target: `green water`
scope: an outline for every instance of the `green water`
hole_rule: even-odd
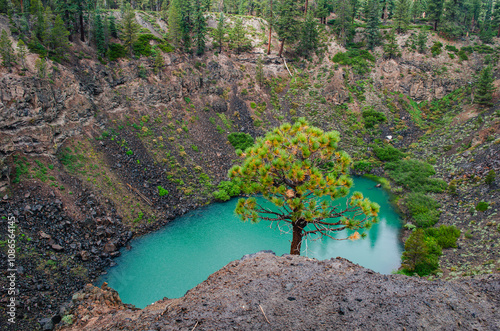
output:
[[[233,260],[240,259],[243,255],[265,250],[272,250],[278,255],[289,253],[291,233],[283,234],[267,222],[261,222],[257,224],[243,223],[235,216],[234,211],[237,199],[233,199],[225,203],[217,203],[188,213],[172,222],[159,231],[142,237],[131,242],[132,250],[122,250],[122,255],[115,260],[117,266],[110,268],[107,275],[103,276],[99,284],[105,281],[118,292],[123,302],[133,304],[141,308],[165,297],[176,298],[183,296],[187,291],[206,279],[211,274]],[[302,254],[320,260],[340,256],[380,273],[389,273],[400,266],[400,258],[403,248],[398,238],[401,225],[397,214],[388,202],[388,194],[380,188],[375,188],[376,182],[362,178],[355,178],[355,188],[350,191],[361,191],[364,195],[381,206],[379,216],[380,222],[370,229],[366,238],[355,241],[346,240],[338,241],[327,238],[315,241],[308,241],[302,245]],[[339,233],[339,237],[345,237],[346,233]]]

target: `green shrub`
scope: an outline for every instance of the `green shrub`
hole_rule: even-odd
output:
[[[342,65],[349,65],[353,67],[353,71],[357,74],[364,74],[370,71],[370,62],[375,62],[375,57],[368,50],[356,49],[352,49],[345,52],[340,52],[336,53],[332,60],[333,62],[338,63]]]
[[[440,193],[447,189],[447,183],[441,179],[428,178],[436,173],[432,165],[418,160],[411,159],[409,160],[403,160],[386,163],[385,167],[388,171],[389,177],[399,185],[401,185],[410,190],[416,192],[433,192]]]
[[[241,192],[239,186],[230,181],[221,181],[218,186],[218,190],[213,193],[213,195],[216,200],[225,201],[229,200],[231,197],[238,196]]]
[[[367,161],[357,161],[353,163],[353,169],[358,172],[370,172],[373,168],[373,164]]]
[[[438,41],[434,41],[434,43],[430,50],[431,50],[432,55],[435,56],[440,55],[442,52],[442,48],[443,44],[442,43]]]
[[[124,46],[120,44],[116,43],[110,43],[109,46],[108,52],[107,54],[110,61],[114,61],[118,59],[119,58],[127,57],[127,52]]]
[[[420,228],[424,228],[432,226],[438,222],[440,214],[440,211],[437,209],[441,206],[437,201],[426,195],[422,193],[410,193],[406,198],[406,205],[413,219],[416,226]]]
[[[432,237],[427,237],[422,229],[414,230],[405,243],[405,250],[402,254],[402,272],[408,275],[418,274],[420,276],[426,276],[435,273],[439,267],[439,257],[442,253],[441,249],[436,240]]]
[[[457,247],[456,242],[460,235],[460,230],[454,226],[441,225],[439,228],[429,228],[425,229],[426,236],[434,237],[441,248],[453,248]]]
[[[463,49],[458,52],[458,56],[460,61],[467,61],[468,59],[468,57],[465,51]]]
[[[163,44],[163,40],[149,33],[146,34],[141,34],[137,39],[132,45],[133,50],[135,55],[144,56],[151,56],[152,54],[152,47],[150,43],[151,39],[161,44]]]
[[[451,45],[446,45],[445,48],[448,52],[449,51],[453,52],[458,53],[459,51],[455,46]]]
[[[495,182],[496,174],[494,170],[492,168],[488,173],[486,177],[485,178],[485,183],[490,186]]]
[[[257,105],[256,104],[255,102],[250,102],[250,105],[251,109],[255,109]]]
[[[489,206],[489,203],[483,201],[479,202],[476,206],[476,210],[479,211],[483,212],[487,210]]]
[[[243,151],[244,151],[249,147],[251,147],[254,143],[254,138],[250,135],[246,133],[239,132],[237,133],[232,133],[228,135],[228,139],[229,141],[237,151],[239,149]]]
[[[126,153],[126,155],[130,155],[128,156],[133,155],[133,151],[132,150],[128,150]]]
[[[168,43],[166,42],[163,43],[158,45],[157,45],[163,52],[168,53],[172,52],[174,49],[174,47]]]
[[[386,146],[374,146],[374,152],[377,157],[382,161],[388,161],[388,162],[401,160],[405,155],[405,154],[396,148],[389,144],[384,145]]]
[[[169,193],[167,189],[165,189],[161,186],[157,186],[158,191],[158,195],[160,196],[164,196],[168,194]]]
[[[387,120],[385,115],[372,109],[368,109],[363,111],[362,114],[365,124],[366,129],[367,128],[372,128],[377,124],[384,122]]]

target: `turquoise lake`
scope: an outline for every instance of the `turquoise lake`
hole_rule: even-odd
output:
[[[157,232],[136,239],[131,242],[132,250],[121,249],[121,256],[114,260],[118,264],[109,269],[107,274],[100,278],[98,285],[105,281],[118,292],[123,302],[132,304],[141,308],[165,297],[176,298],[183,296],[187,291],[203,281],[212,273],[234,260],[239,259],[244,255],[264,250],[273,250],[277,255],[288,254],[290,249],[291,233],[282,233],[268,222],[262,222],[255,224],[241,222],[234,212],[237,198],[224,203],[215,203],[188,213],[176,219]],[[328,238],[303,243],[301,255],[321,260],[340,256],[380,273],[388,274],[400,267],[400,259],[403,247],[398,238],[401,227],[400,217],[389,203],[389,194],[382,189],[375,187],[376,183],[364,178],[354,178],[354,187],[350,192],[359,191],[380,205],[379,222],[368,231],[366,238],[355,241],[345,240],[339,241]],[[338,237],[342,238],[349,234],[339,232]]]

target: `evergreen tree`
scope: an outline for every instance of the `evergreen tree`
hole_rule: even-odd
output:
[[[154,65],[154,70],[155,74],[159,74],[160,80],[161,78],[161,76],[162,70],[164,66],[164,61],[163,56],[160,50],[159,49],[156,53]]]
[[[256,67],[256,80],[260,87],[264,82],[263,63],[262,57],[260,55],[257,60]]]
[[[12,43],[8,36],[8,35],[5,29],[3,29],[0,38],[0,54],[2,58],[2,65],[7,68],[8,68],[10,72],[12,67],[16,63],[15,58],[15,54],[13,46],[12,48]]]
[[[109,29],[110,35],[114,38],[118,38],[118,30],[117,30],[115,17],[112,15],[110,16],[109,17]]]
[[[440,34],[450,39],[455,39],[465,35],[466,28],[465,24],[466,20],[466,13],[463,0],[450,0],[445,3],[444,8],[442,23],[439,29]]]
[[[128,50],[129,54],[132,54],[133,44],[136,40],[139,29],[139,25],[136,23],[134,11],[128,3],[125,8],[125,12],[121,24],[122,24],[121,29],[121,36],[124,41],[126,49]]]
[[[237,18],[233,27],[230,31],[229,36],[231,42],[230,45],[231,48],[236,49],[237,55],[244,51],[248,50],[251,46],[250,42],[247,38],[245,34],[245,29],[243,25],[243,22],[241,18]]]
[[[399,47],[397,43],[395,29],[397,28],[393,28],[387,36],[386,38],[388,43],[384,44],[384,57],[387,58],[391,59],[402,56],[400,50],[399,52]]]
[[[48,5],[44,11],[42,20],[41,21],[41,40],[47,48],[52,48],[51,45],[51,41],[50,39],[51,35],[51,31],[53,27],[53,21],[54,17],[51,9]]]
[[[106,53],[107,46],[106,45],[105,37],[104,28],[100,13],[99,14],[98,10],[95,16],[95,30],[94,37],[98,53],[102,56]]]
[[[417,40],[418,52],[423,54],[426,50],[427,37],[427,33],[421,30],[420,30],[417,36]]]
[[[240,165],[233,166],[229,172],[229,178],[250,198],[243,198],[238,201],[235,212],[244,221],[258,222],[262,220],[287,223],[293,230],[290,254],[299,256],[303,238],[318,238],[325,236],[333,238],[332,234],[344,229],[355,230],[347,239],[355,240],[364,237],[357,230],[369,229],[376,219],[380,206],[366,199],[358,192],[354,192],[349,199],[345,210],[334,200],[347,195],[353,181],[348,176],[351,159],[344,151],[337,150],[339,135],[337,131],[326,132],[309,124],[304,118],[299,118],[293,125],[286,123],[268,133],[262,138],[258,138],[252,147],[246,149],[244,153],[238,153],[243,159]],[[259,194],[274,205],[272,209],[266,204],[258,203],[254,194]]]
[[[492,33],[491,24],[492,4],[492,0],[488,0],[487,4],[486,5],[486,11],[484,19],[484,21],[481,28],[481,32],[479,36],[481,40],[485,43],[492,43],[493,31]]]
[[[346,45],[347,40],[349,40],[352,34],[352,9],[350,0],[337,0],[335,10],[336,16],[334,28],[339,42],[342,46]]]
[[[200,0],[194,0],[194,12],[195,10],[194,17],[194,30],[196,47],[196,51],[197,55],[201,55],[204,53],[205,49],[206,22],[204,14],[204,8],[202,5]]]
[[[284,43],[292,43],[296,41],[298,36],[299,28],[299,24],[297,20],[298,13],[297,4],[294,0],[282,0],[278,3],[276,15],[277,17],[275,25],[276,25],[276,31],[278,35],[280,42],[280,49],[278,55],[281,58],[283,51],[284,47]]]
[[[317,27],[317,23],[311,11],[306,15],[306,18],[302,25],[299,42],[298,49],[299,53],[305,56],[309,55],[309,53],[314,51],[318,48],[320,40],[319,39],[319,32]]]
[[[442,14],[443,14],[443,10],[444,0],[429,0],[428,7],[428,16],[429,21],[433,22],[433,25],[434,31],[437,31],[438,25],[441,20]]]
[[[411,4],[410,15],[413,21],[414,22],[415,22],[417,18],[421,18],[427,6],[427,2],[426,4],[425,0],[415,0],[411,2]]]
[[[37,74],[40,79],[45,79],[47,75],[47,63],[45,58],[43,57],[39,58],[35,61],[35,67],[37,70]]]
[[[438,258],[442,254],[441,249],[433,237],[426,237],[423,229],[416,229],[410,236],[405,243],[405,250],[402,255],[402,266],[404,271],[409,274],[417,274],[420,276],[428,275],[435,272],[435,271],[439,266],[439,262]]]
[[[215,32],[215,39],[218,45],[219,49],[219,53],[221,53],[225,34],[225,25],[224,16],[223,12],[220,12],[219,17],[219,18]]]
[[[182,34],[182,18],[180,10],[179,1],[181,0],[172,0],[170,3],[168,13],[168,20],[169,36],[173,45],[176,47],[180,46]]]
[[[409,21],[410,17],[409,16],[409,12],[410,4],[408,0],[397,0],[393,17],[393,23],[395,30],[396,28],[397,33],[401,33],[405,32],[408,28]]]
[[[492,99],[492,95],[495,90],[493,83],[494,79],[492,73],[492,66],[487,66],[481,71],[479,79],[476,86],[476,94],[474,99],[475,103],[487,106],[493,106]]]
[[[367,26],[365,30],[365,37],[367,41],[367,48],[372,51],[374,47],[378,45],[380,41],[379,24],[379,19],[380,15],[379,11],[378,0],[367,0]]]
[[[493,13],[492,20],[492,24],[497,30],[497,37],[500,37],[500,1],[497,0],[495,3]]]
[[[56,58],[65,58],[69,49],[70,45],[68,41],[69,32],[66,28],[62,19],[60,15],[57,15],[54,22],[54,25],[51,31],[51,36],[50,38],[52,46],[52,52]]]
[[[28,54],[28,50],[23,40],[21,39],[20,38],[17,44],[17,51],[18,57],[21,62],[22,69],[25,70],[27,69],[26,64],[26,55]]]
[[[317,0],[316,7],[315,17],[319,18],[321,24],[326,24],[326,18],[329,16],[330,12],[329,7],[328,0]]]

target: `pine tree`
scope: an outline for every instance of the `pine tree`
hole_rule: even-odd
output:
[[[51,35],[51,31],[53,27],[53,21],[54,17],[51,9],[48,5],[44,11],[42,20],[41,21],[41,40],[47,48],[48,48],[52,49],[51,40],[50,41]]]
[[[319,33],[316,20],[313,15],[311,10],[309,11],[304,22],[302,24],[299,42],[298,48],[298,52],[304,56],[310,55],[309,53],[314,51],[318,48],[319,44]]]
[[[347,239],[355,240],[365,236],[357,231],[367,229],[375,222],[380,206],[366,199],[358,192],[354,192],[348,200],[347,208],[340,207],[336,199],[347,196],[352,180],[348,176],[351,159],[344,151],[338,151],[339,133],[334,131],[326,132],[309,124],[304,118],[299,118],[293,125],[286,123],[268,133],[262,138],[258,138],[252,147],[246,149],[245,154],[238,153],[243,159],[241,163],[232,167],[229,172],[229,176],[242,192],[251,197],[239,199],[235,212],[244,221],[255,223],[261,221],[277,221],[287,223],[292,229],[292,240],[289,254],[300,255],[302,239],[310,237],[317,238],[324,236],[331,237],[331,233],[345,229],[356,230],[352,235]],[[257,203],[255,194],[260,194],[274,206],[270,209],[269,204]],[[325,170],[326,163],[330,167]]]
[[[3,29],[0,38],[0,54],[2,58],[2,65],[7,68],[11,71],[11,69],[15,64],[16,63],[15,58],[15,54],[13,46],[12,48],[12,43],[8,36],[8,35],[5,29]]]
[[[379,10],[378,0],[367,0],[367,26],[365,30],[365,35],[367,42],[367,48],[372,51],[374,47],[378,45],[380,41],[379,30],[379,19],[380,15]]]
[[[238,55],[243,51],[247,50],[252,46],[245,34],[245,30],[242,19],[238,18],[235,23],[229,34],[230,41],[230,47],[237,50],[236,51]]]
[[[219,18],[215,32],[215,38],[219,48],[219,53],[221,53],[225,34],[225,25],[224,16],[223,12],[220,12],[219,17]]]
[[[137,38],[137,34],[139,30],[139,25],[136,23],[134,11],[128,3],[125,8],[125,12],[122,21],[121,31],[122,39],[124,40],[125,46],[129,53],[132,54],[133,44]]]
[[[449,39],[455,39],[461,37],[465,34],[466,29],[465,22],[467,21],[466,16],[466,9],[462,0],[450,0],[444,3],[444,11],[440,28],[438,30],[440,34]]]
[[[340,44],[344,46],[349,39],[352,34],[352,9],[350,0],[337,0],[335,10],[336,16],[334,28]]]
[[[98,12],[97,11],[95,18],[95,30],[94,37],[98,53],[102,56],[106,53],[107,45],[106,47],[104,28],[100,13]]]
[[[492,24],[497,30],[497,37],[500,37],[500,1],[496,1],[494,7],[492,19]]]
[[[481,41],[483,41],[483,43],[492,43],[492,39],[493,33],[491,27],[492,2],[492,0],[488,0],[486,7],[486,11],[484,19],[484,21],[481,28],[481,32],[479,36]]]
[[[201,55],[204,53],[205,49],[206,21],[204,14],[204,8],[202,5],[200,0],[194,0],[194,24],[194,29],[196,47],[196,51],[197,55]]]
[[[420,30],[417,36],[417,40],[418,52],[423,54],[426,50],[427,37],[427,33],[421,30]]]
[[[154,65],[154,70],[155,74],[159,74],[161,80],[161,76],[162,70],[164,66],[164,61],[163,56],[160,50],[159,49],[156,53]]]
[[[326,18],[330,13],[330,11],[328,7],[328,1],[326,0],[318,0],[316,4],[316,8],[315,17],[320,18],[320,23],[322,24],[326,24]]]
[[[179,3],[180,0],[172,0],[170,3],[168,13],[168,20],[169,36],[173,45],[176,47],[180,47],[182,32],[182,17],[180,12]]]
[[[437,29],[443,13],[443,10],[444,0],[429,0],[428,7],[428,17],[429,21],[433,22],[433,26],[435,32]]]
[[[402,56],[400,50],[399,52],[399,47],[397,43],[395,29],[397,28],[393,28],[387,36],[386,38],[388,43],[384,44],[384,57],[387,58],[391,59]]]
[[[66,28],[62,19],[60,15],[57,15],[54,22],[54,26],[51,32],[51,36],[50,38],[52,46],[52,53],[58,58],[65,58],[69,49],[70,45],[68,41],[69,32]]]
[[[260,55],[257,60],[256,67],[256,80],[260,87],[264,82],[263,63],[262,57]]]
[[[405,32],[408,28],[409,20],[409,9],[410,5],[408,0],[397,0],[395,9],[393,17],[394,27],[397,31],[397,33],[401,33]]]
[[[18,57],[21,62],[22,70],[26,70],[27,69],[26,64],[26,55],[28,54],[28,50],[23,40],[21,39],[20,38],[17,44],[17,51]]]
[[[283,51],[284,47],[284,43],[292,43],[297,40],[299,29],[298,31],[299,24],[297,20],[298,12],[297,5],[296,1],[292,0],[282,0],[278,3],[276,15],[277,17],[275,25],[276,25],[276,31],[278,35],[280,42],[280,49],[278,55],[281,58]]]
[[[112,15],[110,16],[109,17],[109,29],[110,35],[114,38],[118,38],[118,30],[117,30],[115,17]]]
[[[492,96],[495,89],[493,83],[494,79],[492,73],[492,66],[487,66],[481,71],[479,79],[476,86],[476,94],[474,100],[475,103],[487,106],[493,106],[492,100]]]

